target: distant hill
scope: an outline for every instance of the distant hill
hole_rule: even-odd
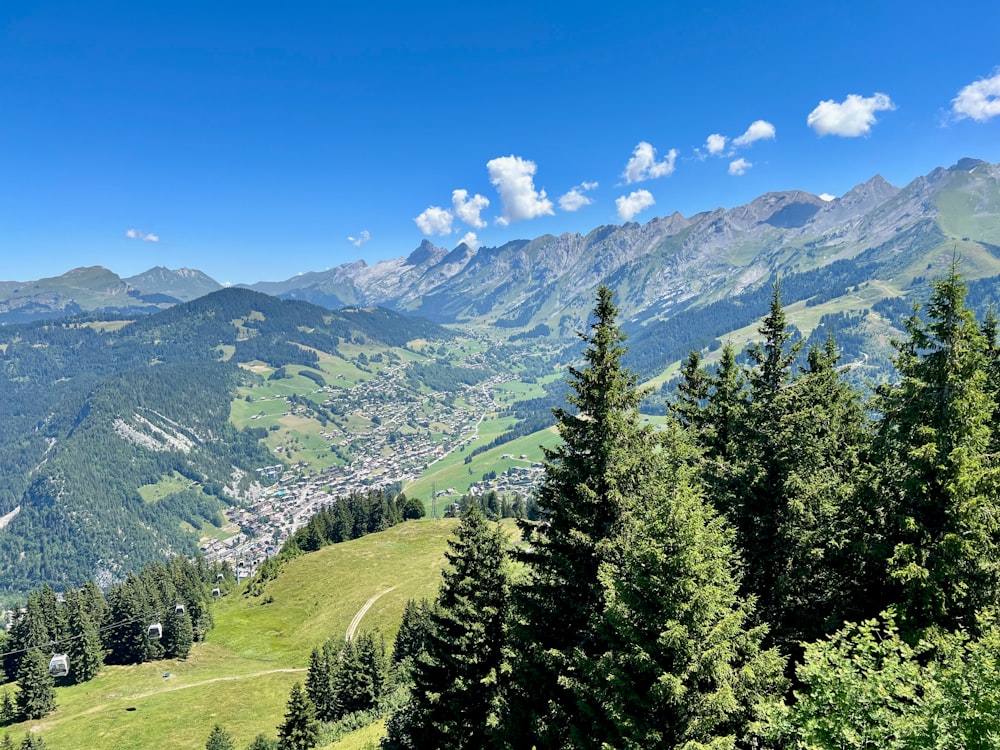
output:
[[[121,314],[147,314],[203,295],[221,288],[220,284],[201,272],[184,268],[176,270],[156,267],[136,276],[123,279],[102,266],[75,268],[60,276],[26,282],[0,281],[0,325],[74,315],[82,312],[111,311]]]

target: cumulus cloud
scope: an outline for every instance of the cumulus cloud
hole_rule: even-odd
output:
[[[671,149],[663,161],[656,162],[656,150],[650,143],[642,141],[635,148],[632,156],[629,160],[622,175],[628,184],[671,175],[675,170],[675,163],[679,152],[675,149]]]
[[[593,203],[593,199],[585,195],[585,193],[598,187],[598,182],[584,182],[579,185],[575,186],[565,194],[559,198],[559,205],[562,210],[568,212],[574,212],[585,206]]]
[[[160,237],[153,233],[147,233],[130,227],[125,233],[125,236],[130,239],[139,240],[153,243],[157,243],[160,241]]]
[[[357,237],[351,236],[347,238],[355,247],[359,248],[370,240],[371,236],[369,230],[362,230]]]
[[[478,249],[481,245],[476,234],[476,233],[469,231],[464,235],[460,241],[460,243],[464,243],[469,249],[474,250]]]
[[[821,193],[818,197],[824,201],[830,202],[836,199],[836,196],[828,193]]]
[[[745,172],[753,166],[753,164],[747,160],[741,157],[734,160],[729,164],[728,172],[730,175],[737,176],[745,174]]]
[[[616,199],[616,204],[619,218],[624,221],[630,221],[636,214],[649,207],[655,204],[654,196],[647,190],[641,189],[632,192],[627,196],[622,196]]]
[[[423,234],[428,236],[435,235],[448,235],[452,232],[453,214],[449,210],[436,206],[430,206],[418,216],[413,219]]]
[[[544,190],[536,190],[533,179],[538,166],[532,161],[512,155],[490,160],[487,164],[490,180],[497,190],[503,205],[503,215],[497,219],[497,223],[504,226],[516,221],[554,214],[552,201],[548,199]]]
[[[774,125],[767,121],[763,120],[755,120],[742,135],[732,140],[734,147],[739,147],[748,146],[757,141],[762,140],[770,140],[775,138],[776,132]]]
[[[452,194],[452,201],[454,214],[467,225],[480,229],[487,226],[487,222],[479,215],[490,203],[489,199],[476,193],[472,198],[468,198],[468,191],[463,189],[455,189]]]
[[[992,77],[978,80],[963,87],[952,102],[952,111],[957,119],[971,118],[977,122],[984,122],[1000,114],[1000,69],[997,69]]]
[[[832,135],[847,137],[867,135],[876,121],[875,112],[895,109],[895,106],[887,94],[877,93],[870,97],[864,97],[852,93],[842,102],[823,100],[807,117],[807,123],[819,136]]]
[[[705,147],[710,155],[716,155],[721,154],[725,149],[729,139],[725,136],[720,134],[711,134],[707,137]]]

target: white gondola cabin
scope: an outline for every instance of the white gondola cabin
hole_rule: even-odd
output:
[[[221,590],[218,588],[213,588],[211,594],[212,596],[217,598],[221,596]]]
[[[176,617],[185,614],[185,606],[180,603],[175,605],[174,613]]]
[[[69,673],[69,665],[68,656],[65,654],[54,654],[51,659],[49,665],[49,672],[52,677],[57,678],[67,676]]]
[[[150,639],[154,639],[158,640],[162,638],[163,632],[162,623],[154,623],[149,625],[147,631],[147,637]]]

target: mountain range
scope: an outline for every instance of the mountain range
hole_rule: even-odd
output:
[[[641,224],[606,225],[582,234],[546,235],[493,247],[472,248],[462,243],[450,251],[425,240],[408,255],[368,265],[362,259],[324,271],[300,274],[283,281],[264,281],[245,287],[281,298],[304,300],[330,308],[376,305],[427,317],[435,322],[522,328],[544,325],[553,333],[567,335],[582,327],[597,284],[606,283],[614,288],[624,315],[636,326],[666,319],[682,310],[741,295],[778,277],[806,273],[842,260],[856,265],[858,281],[889,277],[904,285],[936,262],[942,252],[961,256],[969,279],[1000,274],[1000,165],[967,158],[948,168],[938,168],[900,188],[877,175],[832,201],[798,190],[768,193],[730,210],[720,208],[686,217],[676,213]],[[13,322],[86,311],[149,312],[200,296],[222,286],[198,270],[158,268],[124,279],[101,267],[74,269],[62,276],[30,282],[0,282],[0,321]]]

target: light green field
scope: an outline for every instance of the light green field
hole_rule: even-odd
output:
[[[154,484],[144,485],[138,488],[138,492],[146,503],[155,503],[164,498],[190,488],[194,485],[193,481],[184,477],[177,472],[173,472],[171,475],[163,477],[161,480]]]
[[[260,732],[275,737],[293,681],[304,681],[309,652],[328,638],[343,638],[354,616],[371,599],[381,593],[360,622],[358,632],[378,627],[391,645],[407,599],[436,596],[447,540],[456,523],[454,519],[411,521],[387,531],[306,554],[288,563],[278,581],[269,583],[262,597],[250,598],[235,592],[216,604],[216,625],[205,643],[196,644],[187,660],[162,661],[127,667],[106,667],[98,678],[82,685],[57,689],[58,710],[42,720],[15,724],[5,729],[18,743],[26,731],[38,731],[51,750],[141,750],[154,747],[163,750],[202,748],[214,724],[221,724],[232,734],[241,750]],[[378,725],[352,734],[331,747],[360,749],[380,736]]]
[[[543,461],[542,446],[551,448],[561,440],[553,427],[517,439],[475,456],[467,466],[464,462],[464,454],[458,453],[457,461],[432,465],[421,478],[405,486],[404,491],[408,496],[423,499],[429,509],[431,496],[434,489],[441,491],[453,488],[459,495],[468,491],[471,484],[481,480],[483,474],[494,470],[499,474],[513,466],[525,466],[528,462]],[[519,456],[523,454],[527,456],[525,460],[500,458],[505,454]]]

